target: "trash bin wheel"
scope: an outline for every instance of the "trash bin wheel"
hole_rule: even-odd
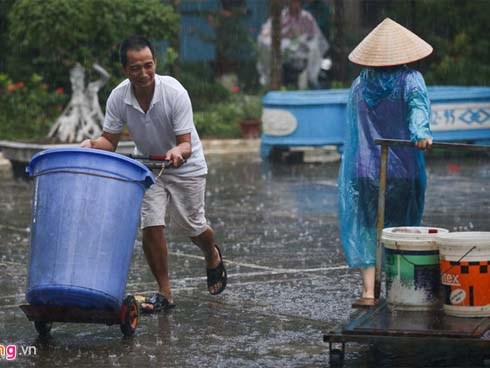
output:
[[[34,321],[34,325],[37,332],[38,332],[40,336],[45,336],[49,335],[50,331],[52,327],[52,322],[44,321]]]
[[[122,333],[126,336],[130,336],[134,335],[136,329],[138,324],[138,305],[134,296],[128,295],[123,302],[121,309],[121,325],[120,325]]]

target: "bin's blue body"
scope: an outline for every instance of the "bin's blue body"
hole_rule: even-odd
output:
[[[115,153],[91,149],[70,148],[46,150],[35,155],[26,170],[34,179],[30,256],[26,300],[33,305],[50,305],[73,306],[84,308],[103,308],[118,309],[122,302],[138,227],[141,204],[145,190],[155,182],[152,174],[145,166],[136,161]]]
[[[262,98],[263,110],[262,119],[261,156],[264,158],[268,156],[272,148],[288,148],[298,146],[313,146],[336,145],[340,151],[344,141],[344,129],[346,122],[346,110],[349,93],[349,89],[335,89],[331,90],[299,91],[270,91]],[[431,104],[431,127],[435,141],[458,141],[471,142],[479,144],[490,144],[490,87],[456,86],[432,86],[427,88]]]

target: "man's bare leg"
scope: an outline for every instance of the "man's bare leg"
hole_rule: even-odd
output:
[[[173,297],[171,291],[168,269],[168,261],[167,246],[164,234],[164,230],[163,226],[151,226],[143,229],[143,249],[149,266],[159,286],[159,293],[166,297],[170,304],[173,304]]]
[[[206,268],[213,269],[217,267],[220,263],[222,261],[219,255],[218,250],[215,245],[216,245],[216,241],[214,232],[212,228],[208,226],[208,227],[204,232],[199,235],[195,237],[191,237],[191,239],[202,251],[204,255],[206,264]],[[210,288],[210,292],[213,294],[221,288],[222,284],[220,281]]]
[[[216,242],[214,232],[212,228],[208,226],[207,230],[195,237],[191,237],[192,242],[198,246],[202,251],[204,255],[206,262],[206,268],[213,268],[217,267],[221,260],[220,260],[218,252],[215,246]]]

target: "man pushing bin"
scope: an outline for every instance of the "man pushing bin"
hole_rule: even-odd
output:
[[[220,248],[216,243],[214,230],[207,224],[205,213],[205,190],[207,167],[201,143],[194,124],[191,102],[187,92],[177,80],[171,77],[156,74],[156,60],[153,47],[147,39],[141,36],[132,36],[122,42],[120,49],[120,59],[124,73],[127,78],[112,91],[107,101],[102,135],[96,139],[88,139],[81,142],[81,147],[115,151],[124,127],[126,124],[140,155],[165,155],[172,165],[144,195],[141,213],[141,225],[143,237],[143,249],[150,268],[158,284],[158,291],[141,304],[142,311],[151,313],[175,307],[168,272],[167,246],[164,233],[167,225],[165,219],[167,212],[171,217],[173,223],[201,249],[205,257],[208,290],[213,295],[220,294],[226,288],[227,276]]]

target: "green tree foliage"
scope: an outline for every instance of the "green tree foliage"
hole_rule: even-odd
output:
[[[4,54],[8,47],[7,40],[8,42],[7,16],[10,9],[15,0],[0,0],[0,50],[2,50],[0,53],[0,73],[4,73],[6,65],[5,64],[5,58]]]
[[[141,34],[155,41],[156,50],[162,50],[161,42],[177,37],[179,17],[171,6],[164,5],[161,0],[134,1],[130,0],[0,0],[0,44],[2,51],[0,58],[0,118],[0,134],[2,139],[39,139],[44,137],[67,101],[68,96],[62,91],[70,89],[69,71],[78,61],[91,73],[93,63],[97,62],[112,74],[112,78],[100,95],[104,101],[110,89],[123,78],[118,58],[118,50],[121,40],[133,34]],[[159,69],[176,57],[170,51],[171,58],[160,58]]]
[[[8,17],[10,52],[7,63],[9,75],[16,79],[37,72],[52,83],[58,81],[67,86],[68,80],[68,70],[78,61],[87,68],[96,61],[113,74],[117,80],[121,76],[117,56],[118,46],[121,40],[132,34],[141,34],[155,40],[166,40],[176,37],[178,29],[178,16],[170,6],[162,5],[161,0],[147,0],[143,1],[123,0],[16,0],[11,7]]]
[[[488,36],[490,32],[490,1],[484,0],[463,1],[459,0],[413,0],[409,1],[394,1],[387,14],[396,20],[402,22],[432,45],[434,49],[433,54],[423,62],[424,76],[428,84],[437,85],[490,85],[490,40]]]

